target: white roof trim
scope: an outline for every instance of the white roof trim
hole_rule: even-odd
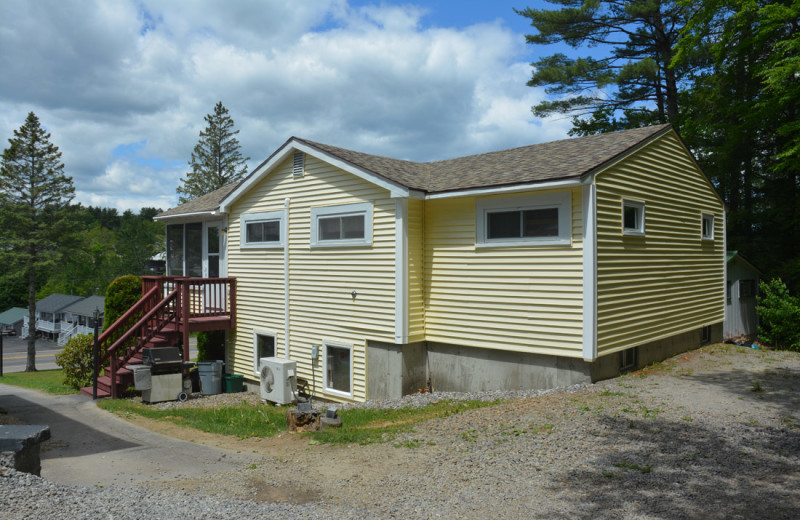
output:
[[[219,211],[227,213],[230,206],[252,187],[256,183],[270,173],[279,164],[296,151],[300,151],[315,157],[371,183],[389,191],[391,198],[408,197],[410,192],[408,188],[396,184],[363,169],[356,167],[329,154],[310,146],[295,139],[291,139],[268,161],[256,170],[236,189],[223,199],[220,205]]]
[[[154,221],[166,220],[175,219],[180,219],[189,217],[208,216],[215,216],[220,215],[221,212],[218,210],[211,210],[205,211],[188,213],[174,214],[175,215],[157,216],[153,217]]]
[[[457,197],[499,194],[557,189],[577,187],[583,185],[578,178],[573,180],[563,180],[546,182],[530,183],[508,186],[496,187],[478,188],[438,193],[429,194],[425,196],[426,200],[432,199],[453,198]]]

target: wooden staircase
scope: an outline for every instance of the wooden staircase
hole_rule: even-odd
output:
[[[131,365],[141,364],[143,348],[181,346],[184,360],[189,361],[189,333],[193,331],[227,329],[235,328],[235,278],[223,278],[143,277],[142,298],[98,337],[99,363],[103,373],[97,377],[97,397],[117,397],[134,384],[133,372],[125,367]],[[81,388],[81,393],[93,396],[93,386]]]

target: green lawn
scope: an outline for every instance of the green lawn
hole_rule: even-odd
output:
[[[236,436],[240,438],[257,437],[269,437],[286,430],[286,414],[288,407],[242,404],[228,407],[210,408],[183,408],[160,410],[152,406],[127,400],[107,400],[98,402],[99,407],[126,417],[136,414],[153,419],[166,421],[212,433]],[[470,409],[494,405],[500,402],[465,401],[461,402],[442,401],[422,408],[405,408],[397,410],[354,409],[338,412],[344,423],[341,428],[305,433],[315,442],[332,443],[354,443],[365,444],[393,441],[398,433],[409,431],[417,424],[426,420],[464,412]]]
[[[62,369],[55,370],[42,370],[34,372],[23,372],[5,373],[0,379],[0,383],[12,385],[26,388],[40,390],[52,394],[61,395],[74,394],[78,392],[71,387],[62,384],[63,378]]]

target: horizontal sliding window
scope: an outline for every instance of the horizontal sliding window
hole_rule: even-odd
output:
[[[241,247],[247,248],[264,247],[279,247],[283,245],[284,223],[284,212],[280,211],[262,213],[242,214]]]
[[[359,203],[353,204],[312,208],[312,227],[311,246],[350,246],[371,245],[372,239],[372,203]]]
[[[478,245],[538,245],[569,244],[571,240],[571,196],[569,192],[541,194],[500,198],[482,199],[477,202],[477,235],[476,240]]]

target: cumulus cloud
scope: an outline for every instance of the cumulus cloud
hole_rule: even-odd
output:
[[[213,0],[191,1],[120,0],[115,2],[66,0],[0,1],[0,107],[0,136],[11,136],[32,109],[52,133],[52,141],[61,148],[80,203],[136,210],[143,206],[171,207],[177,201],[175,190],[209,111],[221,100],[235,119],[244,153],[254,167],[292,135],[397,158],[427,161],[529,144],[566,136],[568,120],[534,122],[529,108],[543,97],[542,91],[524,86],[531,72],[523,38],[496,20],[463,27],[425,26],[426,9],[412,4],[393,5],[383,2],[356,8],[343,0],[296,2],[252,0],[221,4]]]

